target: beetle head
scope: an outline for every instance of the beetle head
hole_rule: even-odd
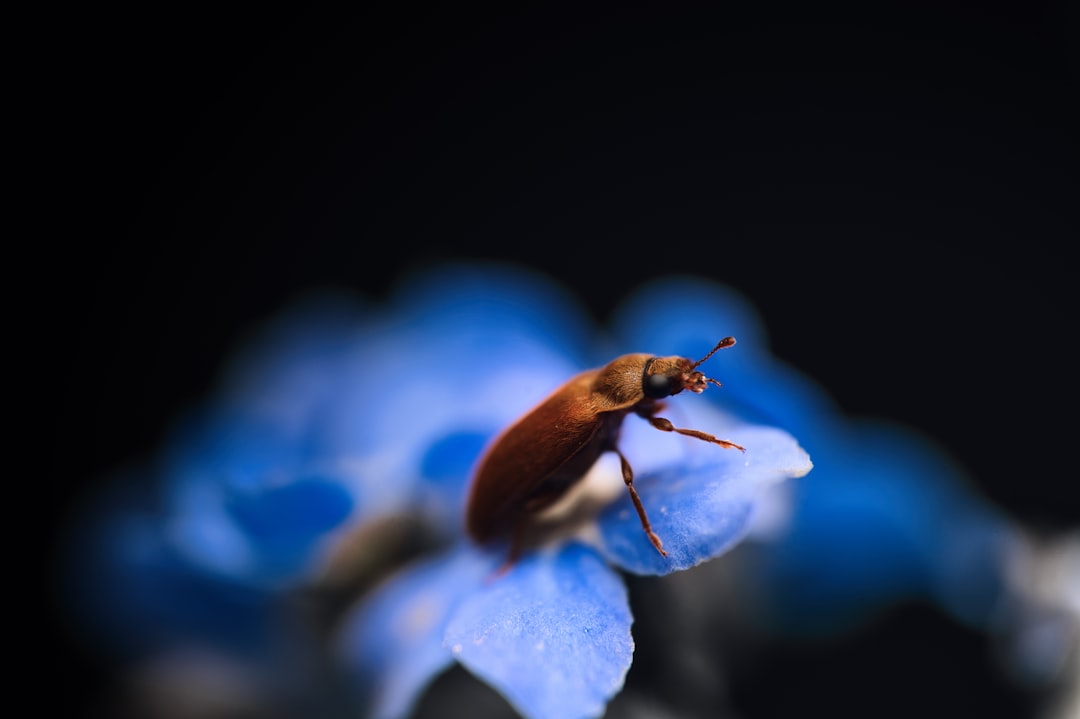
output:
[[[642,389],[646,397],[652,399],[660,399],[664,397],[674,395],[686,390],[700,394],[710,383],[720,388],[721,382],[706,376],[695,369],[719,350],[736,344],[734,337],[726,337],[701,359],[693,363],[688,358],[676,356],[664,357],[654,357],[647,360],[643,368]]]

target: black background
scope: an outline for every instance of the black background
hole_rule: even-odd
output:
[[[339,286],[378,298],[402,271],[445,259],[508,258],[550,273],[585,298],[599,322],[634,284],[666,271],[693,272],[721,279],[748,295],[764,316],[776,354],[818,379],[851,414],[892,418],[919,427],[953,453],[982,493],[1019,520],[1043,531],[1075,526],[1076,316],[1072,246],[1080,235],[1080,146],[1078,14],[1065,3],[869,3],[861,10],[763,6],[753,13],[719,4],[654,7],[489,10],[403,6],[322,14],[312,10],[99,12],[66,19],[39,57],[51,78],[40,86],[42,164],[53,180],[42,221],[63,227],[39,242],[46,264],[37,291],[57,310],[43,316],[39,368],[48,371],[46,504],[60,521],[102,474],[153,449],[175,414],[212,390],[221,364],[248,330],[312,287]],[[1030,704],[994,679],[979,639],[923,608],[886,621],[861,641],[812,655],[778,654],[774,664],[797,678],[802,661],[854,673],[872,657],[912,668],[912,695],[967,687],[955,700],[989,715],[1020,716]],[[778,716],[772,678],[748,678],[740,701],[746,718]],[[58,671],[96,682],[94,662],[65,643]],[[911,636],[938,643],[941,667],[917,671],[925,652]],[[860,717],[857,688],[847,713],[824,691],[816,706]]]

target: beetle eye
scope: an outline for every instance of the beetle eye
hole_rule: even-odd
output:
[[[671,382],[672,378],[664,374],[657,374],[645,375],[643,379],[643,391],[647,398],[657,399],[669,396],[671,393]]]

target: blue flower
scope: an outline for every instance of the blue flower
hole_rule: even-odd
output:
[[[525,717],[599,716],[622,686],[633,656],[632,615],[621,571],[654,576],[687,569],[720,555],[748,535],[780,483],[811,470],[810,458],[789,433],[735,412],[770,387],[739,386],[729,370],[767,357],[753,313],[733,296],[702,305],[689,296],[672,319],[667,305],[640,309],[622,331],[605,337],[587,321],[588,313],[551,281],[521,269],[479,265],[446,267],[412,277],[383,305],[334,296],[312,298],[269,325],[242,349],[226,373],[221,392],[181,422],[151,467],[101,497],[74,531],[72,573],[78,612],[104,643],[136,659],[183,645],[211,645],[274,672],[271,650],[288,634],[279,617],[286,596],[323,581],[353,536],[394,517],[421,517],[443,548],[401,569],[359,600],[343,621],[335,643],[363,702],[374,717],[406,716],[430,681],[456,661],[495,688]],[[463,519],[469,476],[482,449],[505,427],[569,377],[632,350],[698,358],[726,334],[738,336],[739,346],[710,359],[710,373],[725,382],[715,403],[680,394],[664,413],[681,426],[699,428],[747,447],[745,454],[654,429],[633,416],[626,420],[620,445],[635,470],[635,484],[669,556],[660,556],[644,534],[614,458],[604,456],[582,484],[600,510],[563,523],[503,573],[507,545],[477,546],[464,535]]]
[[[338,695],[311,676],[299,691],[296,668],[330,648],[363,710],[375,717],[406,717],[436,678],[456,664],[491,686],[525,717],[599,716],[623,686],[634,655],[633,612],[624,576],[660,576],[697,566],[738,546],[724,561],[726,586],[699,572],[696,588],[724,598],[723,611],[741,611],[744,624],[762,623],[768,631],[818,635],[845,631],[892,604],[911,599],[935,603],[965,623],[999,633],[1011,626],[1030,673],[1061,667],[1070,644],[1040,641],[1052,616],[1027,611],[1023,532],[969,488],[962,471],[932,442],[908,427],[844,417],[822,388],[772,356],[762,324],[745,298],[715,282],[693,277],[665,278],[639,287],[620,304],[605,334],[590,324],[587,311],[551,281],[523,269],[497,265],[448,266],[413,276],[382,304],[327,293],[300,302],[249,340],[226,370],[220,392],[180,421],[157,457],[101,491],[72,529],[67,598],[94,640],[128,662],[205,648],[245,664],[264,694],[289,694],[299,715],[311,714],[312,694]],[[669,555],[661,556],[646,538],[613,456],[603,456],[538,543],[505,571],[507,541],[477,547],[463,532],[468,481],[484,448],[506,427],[573,374],[633,350],[697,358],[729,334],[739,341],[703,366],[724,387],[672,398],[663,416],[746,446],[745,454],[657,430],[632,415],[625,420],[619,445],[635,471],[635,486]],[[352,603],[330,622],[330,638],[295,614],[313,594],[344,588]],[[404,539],[426,551],[388,574],[382,564],[397,562],[396,542]],[[1056,597],[1049,604],[1075,607],[1076,598]]]

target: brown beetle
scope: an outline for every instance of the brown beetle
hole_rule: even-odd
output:
[[[655,416],[665,406],[661,399],[688,390],[700,394],[710,382],[720,388],[720,383],[695,370],[718,350],[735,345],[734,337],[726,337],[697,363],[680,356],[658,357],[642,353],[622,355],[603,367],[582,372],[558,388],[541,403],[501,433],[483,454],[472,482],[466,510],[466,530],[475,541],[482,543],[512,533],[509,565],[518,557],[529,520],[555,503],[582,478],[604,452],[614,452],[620,459],[622,475],[647,536],[661,555],[667,555],[658,536],[653,531],[633,482],[633,470],[616,445],[623,419],[632,412],[649,421],[655,429],[687,435],[728,448],[746,451],[739,445],[698,430],[674,427],[669,420]]]

